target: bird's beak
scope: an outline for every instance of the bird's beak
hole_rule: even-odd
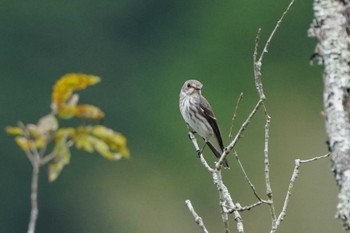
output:
[[[194,90],[193,91],[195,90],[200,91],[200,88],[195,86],[191,86],[193,85],[189,86],[192,87],[190,88]]]

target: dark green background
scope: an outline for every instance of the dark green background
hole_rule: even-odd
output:
[[[34,122],[49,111],[51,88],[57,78],[68,72],[82,72],[102,76],[102,83],[81,92],[81,102],[95,104],[106,112],[105,125],[126,134],[131,152],[131,160],[110,162],[95,154],[91,155],[74,150],[71,162],[56,182],[48,184],[46,170],[42,169],[39,192],[40,209],[37,232],[64,233],[82,232],[86,233],[145,232],[201,232],[186,208],[183,201],[191,199],[197,211],[203,218],[210,232],[223,232],[218,205],[218,195],[210,176],[200,164],[188,139],[185,125],[178,111],[178,92],[186,79],[199,79],[204,85],[203,93],[210,101],[216,113],[225,143],[229,142],[228,136],[233,110],[240,91],[245,93],[234,129],[236,130],[258,100],[253,80],[252,57],[257,29],[262,28],[261,39],[263,43],[288,3],[284,0],[256,1],[210,0],[128,0],[24,1],[2,0],[0,4],[0,87],[1,129],[20,120],[26,123]],[[280,210],[296,158],[308,158],[327,153],[322,115],[322,68],[309,65],[309,58],[313,52],[316,40],[307,38],[307,30],[312,19],[312,1],[297,1],[287,16],[271,44],[263,65],[263,77],[269,112],[272,117],[270,153],[271,161],[271,177],[277,209]],[[337,188],[330,170],[330,161],[324,160],[303,166],[295,186],[286,217],[279,232],[342,232],[340,224],[334,217],[337,198]],[[26,232],[30,209],[29,199],[31,168],[24,154],[16,147],[12,137],[1,131],[0,164],[0,233]],[[249,126],[236,148],[259,193],[264,194],[263,161],[263,130],[264,118],[261,111]],[[256,201],[234,160],[230,157],[231,171],[225,172],[224,177],[235,201],[245,205]],[[267,232],[270,227],[269,210],[265,207],[260,207],[242,214],[246,232]],[[212,154],[205,150],[205,155],[212,165]]]

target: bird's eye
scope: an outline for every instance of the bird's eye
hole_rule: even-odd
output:
[[[187,86],[189,88],[192,86],[188,83]]]

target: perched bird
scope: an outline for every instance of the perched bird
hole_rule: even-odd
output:
[[[207,100],[201,95],[202,83],[196,80],[187,80],[182,87],[180,93],[179,104],[180,112],[191,132],[196,132],[203,138],[205,142],[204,147],[206,143],[213,152],[216,157],[220,158],[223,152],[224,147],[220,131],[214,114],[212,108]],[[223,166],[227,168],[229,167],[226,158],[223,162]]]

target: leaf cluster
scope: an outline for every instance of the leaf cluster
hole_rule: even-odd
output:
[[[15,142],[26,154],[33,166],[39,166],[48,165],[48,175],[49,181],[53,181],[57,179],[64,167],[70,162],[71,154],[70,148],[74,146],[78,149],[91,153],[96,152],[105,158],[111,160],[118,160],[122,158],[128,158],[130,153],[127,144],[127,140],[122,134],[100,124],[80,125],[76,127],[60,127],[59,120],[64,119],[82,118],[94,121],[99,121],[104,118],[104,112],[99,108],[93,105],[85,104],[79,104],[79,95],[74,92],[85,89],[89,86],[97,84],[101,79],[96,76],[77,73],[71,73],[63,76],[57,81],[53,87],[51,106],[51,113],[43,117],[35,124],[24,124],[20,121],[17,126],[10,126],[6,128],[7,133],[15,136]],[[47,153],[48,148],[52,148],[51,152]]]

